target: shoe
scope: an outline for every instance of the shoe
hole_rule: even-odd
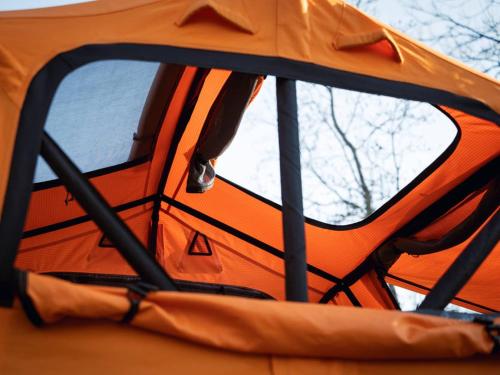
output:
[[[190,164],[186,190],[187,193],[203,193],[212,188],[214,184],[215,178],[215,171],[210,161],[204,161],[196,154],[192,159]]]

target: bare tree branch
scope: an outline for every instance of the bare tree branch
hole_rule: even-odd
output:
[[[347,147],[349,149],[352,156],[359,181],[360,186],[363,192],[363,197],[365,208],[367,215],[371,214],[373,212],[372,203],[372,197],[371,192],[365,180],[363,169],[358,153],[358,150],[351,142],[341,128],[337,120],[335,113],[334,98],[333,89],[331,88],[328,90],[330,99],[330,112],[333,126],[341,138],[343,142]]]

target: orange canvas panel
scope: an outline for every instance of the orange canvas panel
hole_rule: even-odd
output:
[[[395,309],[396,307],[389,297],[386,291],[382,287],[377,275],[375,271],[369,271],[355,283],[351,288],[352,291],[363,307],[383,309]]]
[[[17,126],[8,126],[5,124],[17,124],[19,113],[19,108],[10,99],[7,94],[3,89],[3,87],[0,83],[0,122],[6,125],[0,126],[0,216],[3,209],[5,191],[9,177],[10,171],[11,150],[16,133]],[[1,67],[0,69],[0,76],[1,74]]]
[[[243,240],[173,207],[163,204],[159,233],[157,258],[159,262],[174,279],[197,281],[219,284],[226,284],[247,287],[262,291],[279,300],[284,300],[284,267],[283,260]],[[187,251],[191,243],[195,230],[206,236],[217,260],[208,264],[207,257],[203,257],[205,269],[197,268],[194,262],[200,257],[187,255]],[[309,296],[311,301],[318,301],[332,283],[320,277],[309,274]]]
[[[412,237],[420,241],[426,241],[440,238],[449,231],[455,227],[467,217],[472,214],[483,197],[484,195],[484,191],[479,191],[471,194],[462,202],[461,202],[450,210],[444,215],[436,220],[413,236]]]
[[[148,178],[148,186],[147,195],[157,193],[161,175],[165,164],[168,152],[170,148],[174,132],[183,108],[190,87],[192,83],[197,70],[195,67],[186,67],[167,110],[155,145]]]
[[[493,347],[493,341],[481,324],[402,312],[341,307],[333,308],[323,305],[286,302],[263,301],[233,297],[170,292],[151,292],[140,304],[139,310],[131,324],[137,327],[208,346],[237,352],[324,358],[361,359],[418,359],[461,358],[490,353]],[[125,289],[77,285],[46,276],[28,274],[26,292],[43,322],[54,323],[66,317],[92,319],[120,320],[130,308]]]
[[[126,43],[161,45],[290,59],[398,82],[405,82],[436,89],[474,99],[499,113],[500,105],[497,100],[500,88],[496,81],[415,42],[401,33],[371,18],[342,1],[298,1],[240,0],[228,6],[227,0],[213,0],[209,2],[130,0],[117,3],[109,0],[82,4],[27,11],[1,12],[0,35],[0,81],[2,89],[1,119],[7,118],[8,129],[2,130],[2,152],[0,170],[9,170],[19,114],[29,84],[36,73],[58,53],[89,44]],[[5,194],[6,179],[0,179],[0,198]],[[391,54],[385,53],[390,48]]]
[[[170,373],[231,375],[236,373],[243,375],[320,374],[337,375],[354,374],[419,374],[423,373],[434,374],[452,373],[457,375],[475,373],[487,374],[497,374],[499,358],[480,356],[457,360],[442,359],[422,360],[356,360],[303,358],[234,352],[198,344],[184,340],[102,320],[65,319],[60,322],[41,329],[33,326],[18,305],[13,309],[0,309],[0,345],[3,354],[0,358],[0,373],[24,375],[38,374],[69,373],[77,375],[85,375],[90,372],[112,374],[133,375],[146,372],[151,375]]]
[[[41,329],[33,326],[26,317],[19,305],[12,309],[0,309],[0,347],[2,351],[0,358],[0,373],[22,375],[59,373],[63,374],[86,375],[90,373],[116,375],[133,375],[140,374],[163,375],[167,373],[184,374],[233,374],[237,373],[242,375],[271,374],[270,356],[264,355],[237,353],[213,348],[139,329],[103,320],[66,319],[60,323],[48,326]]]
[[[107,247],[98,247],[103,234],[91,220],[78,225],[53,231],[37,236],[23,239],[16,261],[16,266],[22,269],[38,272],[80,272],[85,273],[130,275],[135,273],[120,255],[116,249]],[[148,203],[119,213],[118,214],[130,228],[143,244],[147,244],[150,222],[152,203]]]
[[[497,360],[480,357],[475,359],[469,360],[442,361],[438,360],[424,361],[420,360],[416,361],[348,361],[341,361],[318,359],[288,358],[273,358],[273,375],[296,375],[308,373],[331,375],[361,374],[380,375],[392,374],[399,375],[421,374],[438,375],[449,373],[450,374],[496,374],[498,370]]]
[[[68,192],[64,185],[32,192],[30,204],[25,225],[25,231],[34,229],[76,218],[77,217],[86,215],[86,212],[82,209],[78,203]],[[111,206],[116,206],[143,198],[145,196],[148,171],[150,166],[150,162],[146,162],[139,165],[131,167],[115,172],[92,178],[90,180],[97,189]]]

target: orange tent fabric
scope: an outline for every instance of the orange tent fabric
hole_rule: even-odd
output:
[[[344,307],[339,307],[333,310],[327,306],[285,302],[280,304],[272,302],[223,296],[213,296],[179,293],[151,292],[142,303],[132,325],[208,346],[239,352],[321,358],[362,359],[404,359],[457,358],[490,353],[493,347],[492,339],[487,335],[482,325],[422,315]],[[120,320],[130,307],[125,289],[80,286],[48,277],[29,273],[26,292],[43,321],[47,323],[53,323],[67,317],[75,318]]]
[[[0,35],[2,98],[2,153],[0,159],[0,197],[4,194],[20,111],[30,83],[37,72],[59,54],[83,46],[131,43],[137,45],[167,45],[181,48],[177,59],[195,61],[182,55],[184,49],[225,52],[245,57],[278,58],[287,61],[304,63],[395,83],[394,90],[374,84],[366,85],[365,90],[398,93],[397,84],[405,83],[424,88],[420,97],[425,98],[427,89],[470,98],[490,111],[487,118],[497,118],[499,84],[492,79],[432,51],[342,2],[229,2],[221,0],[192,2],[131,0],[118,4],[108,1],[29,11],[1,13]],[[280,211],[220,179],[213,190],[202,196],[185,194],[186,167],[208,112],[230,70],[212,69],[206,79],[190,120],[178,146],[164,193],[170,201],[163,202],[160,213],[156,257],[174,277],[190,280],[247,286],[262,290],[279,299],[283,298],[281,259],[192,215],[195,210],[282,253]],[[461,135],[449,154],[430,174],[379,215],[351,228],[321,227],[307,223],[306,232],[309,264],[332,277],[322,277],[313,272],[309,274],[310,299],[317,302],[326,291],[361,265],[378,246],[411,219],[498,155],[499,130],[493,122],[449,107],[440,107],[456,121]],[[22,241],[17,262],[18,267],[38,272],[76,272],[132,275],[131,269],[112,248],[102,252],[98,244],[102,234],[91,222],[63,227],[51,232],[35,235],[39,229],[70,220],[79,220],[84,213],[75,201],[65,207],[66,191],[62,186],[33,192],[24,233],[33,233]],[[151,161],[123,170],[90,178],[112,206],[119,208],[133,201],[143,200],[142,204],[119,212],[144,245],[150,241],[150,218],[153,204],[148,202],[156,192],[173,135],[174,124],[178,122],[197,68],[192,67],[186,70],[172,99]],[[182,255],[195,231],[203,232],[213,243],[222,268],[220,272],[183,272],[178,270]],[[474,287],[481,285],[495,285],[495,271],[479,272],[470,284],[474,294],[460,294],[472,308],[482,311],[500,310],[499,302],[491,298],[491,288]],[[382,292],[375,296],[357,284],[358,296],[369,307],[392,307]],[[399,272],[397,263],[392,275],[407,281],[391,281],[412,289],[412,283],[422,283],[421,277],[405,266],[405,273]],[[429,288],[444,269],[435,265],[436,255],[421,257],[425,269],[435,269],[434,276],[425,284]],[[229,57],[210,64],[222,68],[231,63]],[[488,259],[489,264],[498,264],[496,251]],[[429,101],[434,99],[435,92],[429,91]],[[368,289],[376,290],[377,286],[371,282]],[[31,35],[40,35],[36,42]],[[451,262],[453,256],[443,255]],[[261,220],[250,220],[257,215]]]
[[[482,374],[496,374],[498,370],[498,361],[493,357],[478,356],[466,359],[400,360],[358,360],[303,358],[296,357],[240,353],[197,344],[144,330],[125,327],[114,322],[100,320],[66,319],[56,324],[42,328],[33,327],[20,310],[16,309],[0,309],[0,345],[3,354],[0,358],[0,372],[8,374],[54,373],[54,371],[82,375],[90,372],[117,374],[135,374],[147,371],[148,374],[180,373],[235,374],[301,374],[305,373],[324,374],[402,374],[439,373],[468,374],[478,372]],[[81,360],[88,357],[89,361]]]
[[[306,224],[309,300],[319,303],[332,288],[339,287],[326,306],[163,292],[149,293],[132,325],[169,336],[165,340],[132,328],[122,332],[103,320],[120,320],[130,307],[125,289],[75,285],[36,273],[132,279],[137,275],[112,246],[102,247],[103,234],[76,201],[71,201],[62,183],[32,191],[15,267],[29,271],[27,294],[43,320],[51,324],[68,317],[70,322],[46,329],[51,340],[44,354],[56,349],[65,352],[61,339],[72,333],[82,341],[73,347],[87,355],[95,352],[82,349],[92,335],[100,332],[142,341],[158,357],[166,347],[187,363],[193,353],[207,359],[208,372],[240,369],[244,374],[256,365],[260,372],[293,373],[307,366],[316,371],[397,372],[410,364],[415,371],[435,366],[458,373],[479,364],[474,356],[490,353],[494,344],[482,325],[386,310],[396,308],[370,256],[419,215],[487,168],[498,166],[500,131],[500,83],[432,50],[340,1],[218,0],[126,0],[120,2],[105,0],[83,4],[22,12],[0,12],[0,218],[13,206],[14,187],[8,185],[24,146],[20,135],[40,132],[52,95],[65,75],[90,62],[109,59],[136,59],[186,66],[171,95],[149,159],[121,169],[89,175],[89,179],[139,239],[154,255],[158,263],[176,280],[256,289],[278,300],[284,300],[283,244],[280,208],[219,177],[212,190],[202,195],[186,194],[187,168],[206,120],[231,71],[268,74],[433,103],[456,123],[459,135],[445,153],[404,190],[372,216],[352,226],[321,225],[309,219]],[[469,239],[448,250],[415,259],[402,255],[389,270],[385,280],[419,292],[430,288],[468,243]],[[500,255],[498,246],[454,301],[480,312],[500,311],[498,268]],[[35,350],[40,348],[40,334],[25,323],[17,306],[11,311],[0,309],[0,339],[8,359],[0,361],[0,370],[26,372],[31,368],[18,363],[26,355],[10,346],[19,341],[9,324],[13,321]],[[440,238],[477,207],[479,199],[470,199],[482,186],[413,235],[422,240]],[[194,259],[188,252],[195,238],[206,239],[213,256]],[[139,346],[116,339],[119,350],[108,353],[111,359],[136,350]],[[491,358],[481,364],[487,372],[499,363]],[[28,109],[38,103],[40,116],[29,117]],[[97,320],[83,323],[90,331],[81,332],[78,319]],[[108,341],[96,344],[95,350],[106,352]],[[132,354],[130,370],[142,361]],[[418,365],[415,359],[438,360]],[[71,364],[63,357],[60,368]],[[467,356],[466,362],[449,362]],[[349,307],[358,303],[367,310]],[[104,366],[102,355],[95,366]],[[76,371],[88,370],[88,363]]]
[[[498,356],[484,356],[492,349],[492,342],[482,325],[414,314],[350,308],[346,307],[333,310],[327,306],[293,303],[279,303],[222,296],[153,292],[142,302],[140,311],[133,323],[137,328],[116,324],[129,307],[125,289],[81,286],[44,276],[28,274],[26,294],[47,325],[38,329],[29,323],[18,305],[11,309],[0,309],[0,372],[26,374],[34,372],[50,374],[53,370],[83,374],[89,371],[129,374],[146,371],[153,374],[166,372],[230,374],[236,372],[244,374],[297,374],[306,372],[320,374],[387,374],[432,372],[464,374],[476,371],[493,375],[498,367]]]

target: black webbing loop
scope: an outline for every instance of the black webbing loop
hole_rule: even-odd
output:
[[[141,301],[145,298],[150,291],[156,291],[160,289],[154,285],[143,282],[139,282],[135,284],[130,284],[128,287],[127,298],[129,299],[130,305],[129,309],[122,318],[121,323],[126,324],[130,323],[138,313]]]
[[[492,353],[496,353],[500,352],[500,324],[494,322],[494,318],[489,316],[483,315],[479,315],[472,320],[476,323],[484,324],[486,331],[491,338],[494,344],[492,351]]]
[[[489,184],[485,193],[475,210],[467,217],[452,229],[447,232],[441,239],[430,241],[421,241],[410,238],[396,238],[393,242],[393,246],[401,253],[405,252],[410,255],[423,255],[437,252],[448,249],[463,242],[472,236],[477,230],[496,210],[500,202],[500,178],[497,177]]]
[[[27,272],[23,271],[15,270],[15,275],[17,282],[17,296],[25,313],[27,317],[34,326],[38,327],[42,326],[44,322],[42,318],[38,312],[34,303],[27,291],[28,281]]]

